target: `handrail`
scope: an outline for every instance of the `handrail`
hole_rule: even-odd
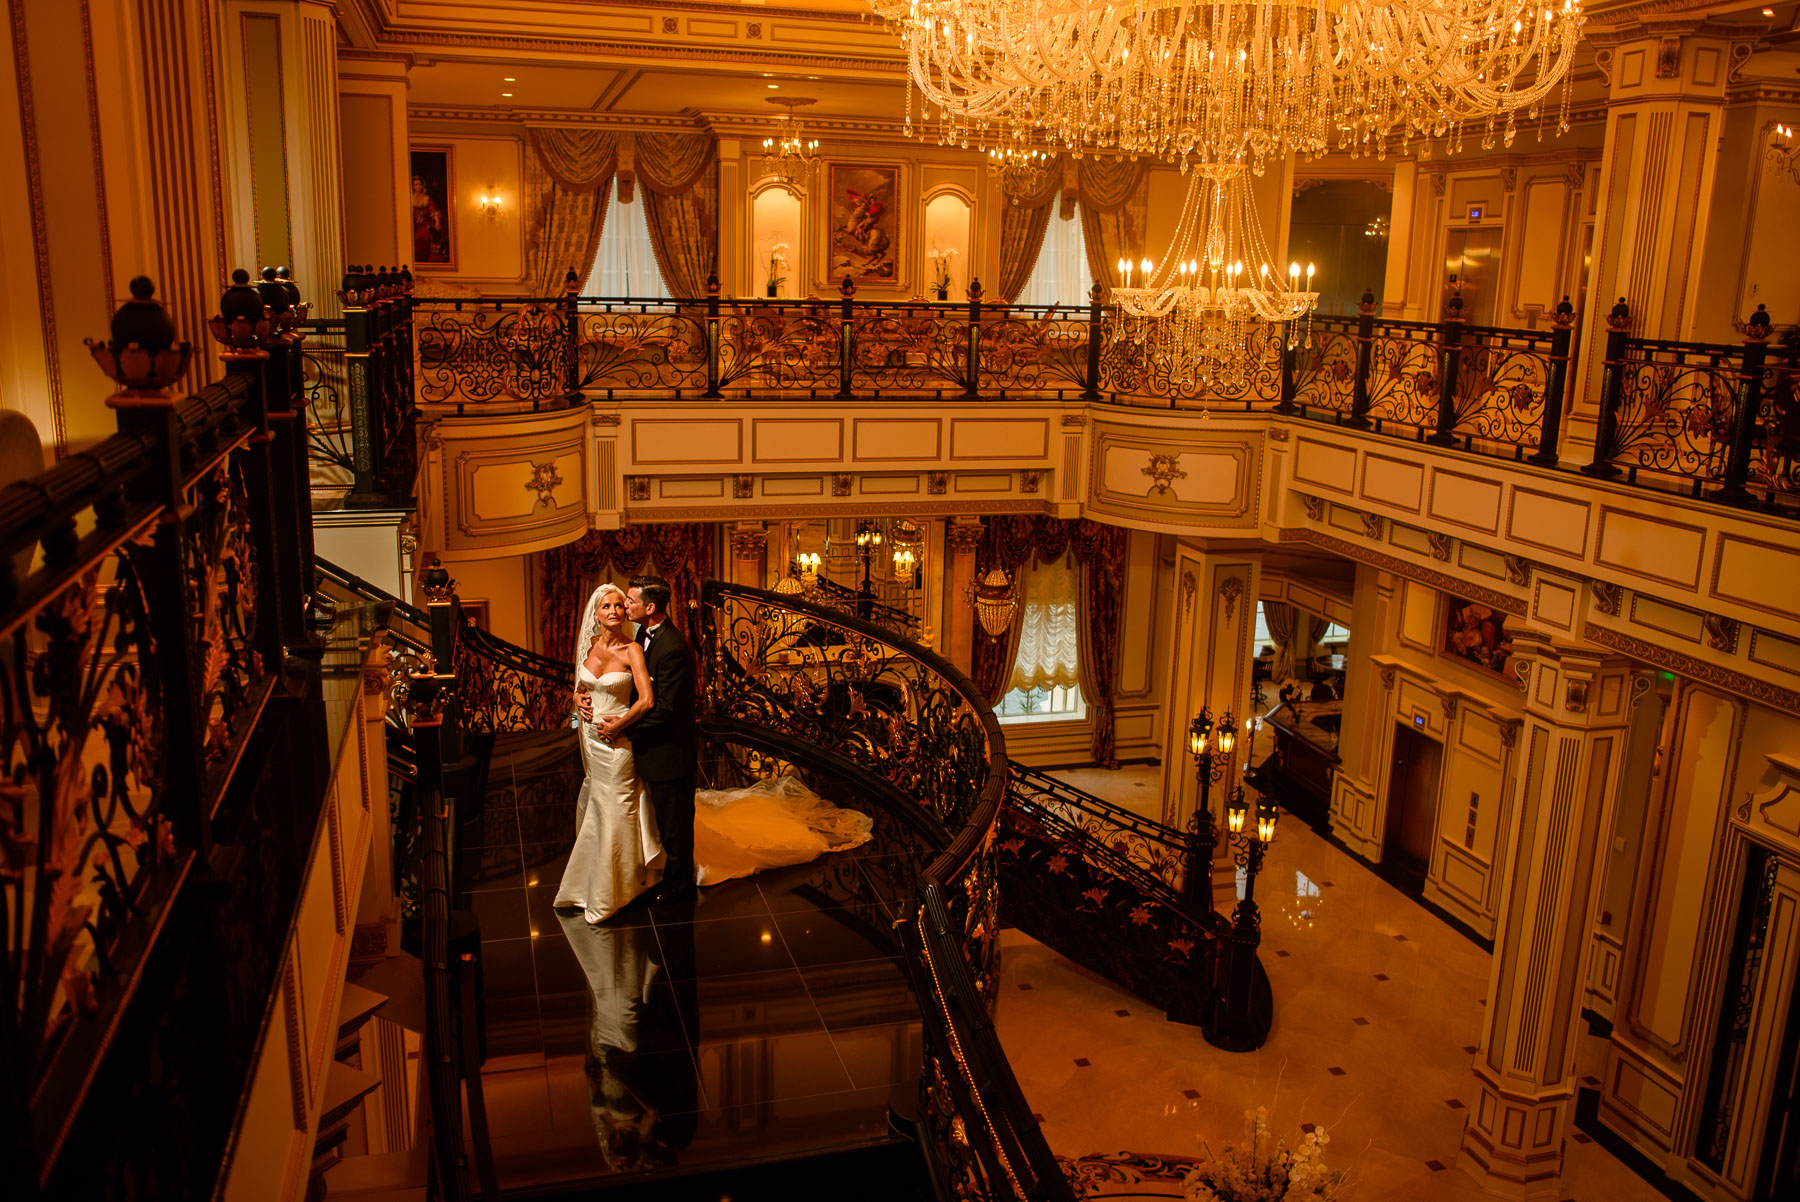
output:
[[[951,843],[918,875],[916,892],[897,925],[925,1025],[926,1064],[920,1082],[920,1141],[941,1183],[957,1182],[962,1197],[1074,1200],[1074,1193],[1032,1116],[993,1029],[990,1008],[997,983],[998,916],[995,836],[1009,776],[1003,734],[991,707],[964,673],[942,657],[877,625],[798,597],[708,580],[698,603],[697,635],[705,673],[705,718],[741,729],[756,724],[812,746],[811,757],[835,757],[911,796],[919,810],[951,827]],[[833,627],[844,641],[825,649],[800,642],[815,623]],[[981,753],[974,760],[956,754],[955,747],[978,731]]]
[[[1015,764],[1007,803],[1068,842],[1081,844],[1086,857],[1173,907],[1186,908],[1183,891],[1191,859],[1189,840],[1181,832],[1101,799],[1044,773]]]

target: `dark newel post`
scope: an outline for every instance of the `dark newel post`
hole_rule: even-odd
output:
[[[221,298],[219,314],[210,320],[209,329],[223,347],[220,356],[230,375],[246,377],[251,387],[243,412],[255,429],[243,454],[244,478],[249,524],[258,566],[256,583],[259,597],[279,599],[300,590],[291,566],[282,560],[276,537],[273,442],[268,406],[270,354],[265,348],[275,336],[266,308],[247,271],[238,268]],[[278,602],[262,611],[256,629],[257,648],[269,670],[279,671],[285,646],[302,636],[297,626],[290,631],[281,625],[288,608]]]
[[[1097,403],[1100,399],[1100,372],[1104,314],[1102,302],[1104,291],[1102,285],[1097,282],[1091,287],[1087,335],[1086,360],[1086,377],[1082,400]]]
[[[292,504],[299,557],[301,594],[306,607],[310,609],[316,579],[313,511],[311,505],[308,420],[304,382],[303,331],[300,324],[309,309],[286,266],[277,270],[278,282],[285,291],[287,304],[285,322],[288,344],[285,362],[286,376],[277,376],[271,371],[271,382],[281,381],[287,392],[288,413],[293,414],[291,436],[287,444],[291,466],[293,486],[290,500],[278,493],[277,504]],[[322,652],[322,645],[308,641],[310,651]],[[272,353],[271,368],[281,361]],[[274,402],[271,396],[271,414],[274,410]]]
[[[1631,316],[1624,296],[1620,298],[1608,315],[1599,415],[1592,462],[1581,470],[1590,476],[1609,478],[1619,475],[1621,469],[1611,461],[1616,452],[1618,420],[1622,400]]]
[[[856,290],[854,281],[847,273],[840,284],[840,310],[839,355],[840,381],[838,399],[849,400],[852,396],[854,356],[853,299]]]
[[[1757,499],[1746,486],[1759,425],[1762,394],[1762,379],[1771,324],[1765,305],[1759,304],[1746,325],[1729,452],[1722,489],[1711,495],[1713,499],[1735,505],[1753,505]]]
[[[372,335],[378,286],[368,273],[352,268],[345,278],[343,294],[343,316],[345,324],[345,363],[352,422],[352,457],[354,477],[350,501],[367,504],[375,501],[374,475],[377,467],[377,405],[378,393],[372,351]]]
[[[1456,422],[1456,390],[1459,374],[1463,323],[1463,303],[1459,291],[1452,294],[1447,303],[1445,313],[1439,324],[1440,346],[1440,380],[1436,431],[1426,440],[1434,445],[1451,447],[1455,441],[1454,429]]]
[[[563,349],[565,361],[565,401],[572,406],[581,400],[579,358],[580,336],[578,302],[580,283],[575,270],[571,267],[565,275],[563,311],[564,322],[563,339]]]
[[[1211,869],[1217,846],[1217,828],[1210,810],[1210,788],[1212,772],[1211,752],[1202,757],[1197,774],[1200,792],[1199,806],[1189,823],[1185,839],[1188,862],[1183,897],[1189,916],[1199,917],[1213,911]]]
[[[103,368],[122,388],[105,402],[114,410],[119,432],[145,439],[147,467],[127,488],[130,500],[161,507],[150,545],[132,551],[147,603],[148,625],[155,642],[163,711],[162,754],[165,767],[163,810],[172,823],[178,844],[206,856],[210,843],[210,817],[201,798],[203,730],[203,657],[197,644],[191,615],[202,610],[186,560],[187,522],[193,511],[185,496],[181,432],[176,414],[179,400],[166,391],[184,376],[192,353],[188,342],[177,343],[174,323],[154,296],[154,282],[140,275],[130,282],[131,297],[114,315],[105,347],[90,343]]]
[[[968,326],[966,333],[967,345],[965,363],[965,381],[964,398],[972,400],[980,397],[980,353],[982,288],[978,279],[971,280],[968,288],[969,306]]]
[[[1295,400],[1297,394],[1296,379],[1295,348],[1291,332],[1291,323],[1283,321],[1280,325],[1280,399],[1272,412],[1288,415],[1300,413],[1300,409]]]
[[[1367,287],[1358,304],[1359,313],[1356,370],[1354,378],[1351,415],[1347,424],[1354,429],[1368,429],[1372,424],[1368,416],[1370,402],[1369,379],[1371,369],[1375,311],[1378,305],[1371,288]]]
[[[1538,449],[1526,461],[1542,467],[1557,467],[1560,461],[1558,450],[1562,417],[1566,394],[1569,359],[1576,316],[1573,306],[1565,294],[1555,311],[1550,358],[1550,374],[1543,403]]]
[[[709,275],[707,282],[706,324],[707,378],[708,385],[705,397],[709,399],[719,399],[722,395],[720,388],[721,375],[720,286],[717,275]]]

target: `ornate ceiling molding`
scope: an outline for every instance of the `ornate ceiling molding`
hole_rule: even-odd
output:
[[[1403,559],[1308,528],[1282,528],[1279,534],[1279,542],[1308,544],[1349,559],[1360,561],[1437,589],[1515,616],[1525,617],[1529,608],[1526,601],[1447,573],[1424,567]]]

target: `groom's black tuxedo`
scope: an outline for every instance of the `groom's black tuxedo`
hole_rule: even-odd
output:
[[[666,619],[653,632],[640,626],[636,641],[644,647],[654,705],[628,728],[637,772],[647,786],[667,858],[664,879],[675,891],[691,889],[694,883],[693,834],[697,741],[694,713],[694,664],[691,649],[682,632]]]

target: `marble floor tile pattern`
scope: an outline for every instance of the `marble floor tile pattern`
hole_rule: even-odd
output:
[[[1478,1094],[1471,1069],[1490,966],[1489,955],[1296,820],[1282,823],[1256,887],[1264,917],[1263,960],[1276,1001],[1275,1027],[1260,1051],[1234,1055],[1210,1047],[1195,1028],[1169,1023],[1161,1012],[1013,929],[1002,933],[1002,975],[995,1024],[1016,1076],[1053,1150],[1061,1155],[1127,1151],[1192,1155],[1240,1138],[1245,1110],[1266,1106],[1275,1131],[1292,1144],[1311,1123],[1329,1132],[1327,1164],[1347,1171],[1356,1201],[1485,1198],[1474,1179],[1457,1168],[1465,1119]],[[1658,1193],[1596,1143],[1569,1139],[1562,1196],[1592,1202],[1653,1202]],[[1112,772],[1057,773],[1118,804],[1155,813],[1154,767]]]
[[[913,874],[915,853],[904,829],[878,814],[875,840],[850,852],[705,889],[696,904],[633,904],[597,929],[551,905],[570,847],[580,770],[571,738],[561,735],[505,739],[490,759],[486,802],[458,828],[458,905],[480,917],[487,1053],[482,1082],[500,1185],[509,1190],[744,1164],[887,1140],[890,1099],[914,1094],[922,1056],[917,1012],[891,934],[894,901]],[[602,1070],[589,1048],[602,1028],[636,1046]]]

